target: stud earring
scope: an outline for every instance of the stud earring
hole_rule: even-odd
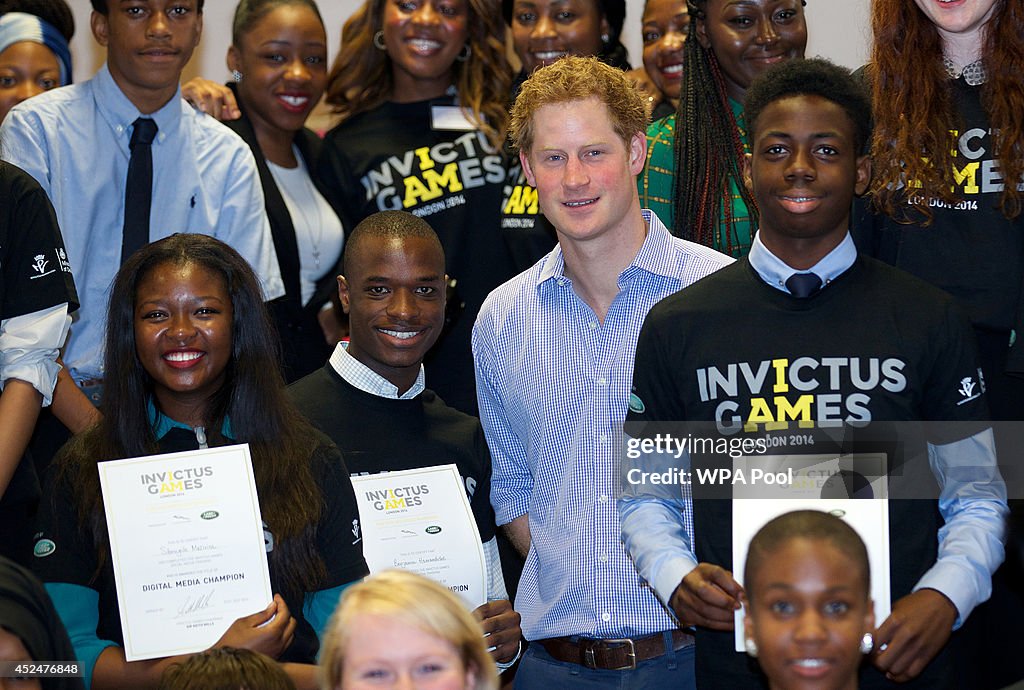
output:
[[[859,650],[862,655],[870,654],[874,647],[874,642],[872,632],[868,632],[863,635],[859,646]]]
[[[231,73],[232,78],[235,83],[241,83],[243,76],[241,72],[237,70],[232,70]]]
[[[604,33],[601,35],[601,39],[604,44],[608,44],[610,41],[610,37],[608,33]]]
[[[747,637],[744,644],[747,655],[753,658],[757,658],[758,654],[757,644],[753,638]]]
[[[374,46],[380,50],[385,51],[386,49],[386,43],[385,43],[383,31],[377,31],[374,35],[372,41]]]

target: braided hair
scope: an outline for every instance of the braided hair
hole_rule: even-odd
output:
[[[741,162],[745,151],[739,125],[733,115],[724,80],[717,60],[712,51],[704,48],[696,38],[697,19],[705,19],[708,0],[688,0],[687,9],[693,19],[688,26],[688,38],[684,45],[684,62],[680,93],[680,100],[676,118],[674,200],[674,232],[683,238],[708,246],[716,246],[729,255],[739,244],[731,200],[733,183],[749,210],[751,223],[756,226],[758,218],[755,200],[743,183]],[[719,218],[723,218],[724,235],[719,243],[715,242],[719,229]]]

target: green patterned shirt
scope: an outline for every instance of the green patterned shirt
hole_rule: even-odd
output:
[[[674,146],[676,114],[651,123],[647,131],[647,150],[645,167],[637,179],[641,206],[655,212],[672,233],[678,236],[682,235],[675,223],[673,205],[676,160]],[[713,248],[737,258],[747,254],[752,240],[752,230],[748,209],[741,196],[735,182],[731,182],[732,216],[735,234],[731,242],[726,241],[730,230],[721,218]],[[745,152],[749,152],[749,144],[741,105],[730,98],[730,105],[737,124]]]

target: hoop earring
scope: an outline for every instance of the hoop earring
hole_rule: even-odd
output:
[[[467,42],[463,47],[459,54],[456,56],[456,60],[460,62],[464,62],[468,60],[472,54],[472,50],[471,46]]]
[[[232,70],[231,73],[232,78],[235,83],[241,83],[243,76],[241,72],[237,70]]]
[[[863,635],[859,646],[859,650],[862,655],[870,654],[874,647],[874,642],[872,632],[868,632]]]
[[[747,655],[753,658],[757,658],[758,654],[758,651],[756,643],[754,639],[747,637],[745,640],[744,645]]]
[[[372,41],[375,47],[382,51],[386,51],[386,43],[385,43],[383,31],[377,31],[374,35]]]

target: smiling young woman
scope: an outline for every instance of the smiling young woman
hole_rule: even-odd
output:
[[[678,108],[683,67],[683,47],[687,38],[690,19],[685,0],[646,0],[642,19],[643,57],[644,69],[649,80],[655,89],[652,102],[652,119],[657,120],[670,115]]]
[[[777,62],[803,57],[808,34],[801,0],[752,0],[743,4],[718,0],[689,0],[689,35],[683,49],[684,57],[678,113],[652,124],[648,130],[647,164],[637,183],[642,205],[655,211],[674,234],[737,257],[747,254],[757,219],[756,205],[742,182],[742,160],[749,150],[742,98],[755,77]]]
[[[359,522],[353,491],[339,451],[298,413],[286,395],[278,367],[277,347],[257,279],[245,260],[226,244],[205,235],[180,234],[149,244],[127,260],[113,282],[106,330],[105,365],[109,377],[102,421],[71,440],[57,457],[57,469],[40,510],[40,541],[50,549],[33,563],[67,626],[92,687],[155,687],[163,669],[179,658],[127,663],[120,645],[122,636],[97,464],[108,460],[248,442],[266,532],[271,583],[278,595],[266,610],[234,621],[215,645],[251,648],[291,663],[287,669],[301,687],[311,688],[319,636],[345,585],[367,574],[360,543],[353,543],[352,527]]]
[[[338,211],[328,202],[329,196],[315,173],[323,142],[314,132],[305,127],[306,118],[321,99],[327,82],[327,39],[323,22],[314,0],[241,0],[235,10],[232,42],[226,60],[237,81],[228,86],[234,91],[241,114],[239,119],[224,122],[248,143],[255,157],[286,294],[284,298],[271,303],[270,307],[281,341],[285,381],[293,381],[321,367],[330,354],[344,317],[334,311],[331,299],[336,290],[335,278],[339,272],[344,230]]]
[[[843,520],[823,512],[805,510],[787,513],[774,519],[761,528],[751,542],[744,573],[746,600],[745,630],[747,653],[757,659],[768,679],[771,690],[807,690],[825,688],[833,690],[855,690],[858,686],[858,668],[873,646],[868,644],[875,624],[870,592],[870,572],[866,548],[857,533]]]

